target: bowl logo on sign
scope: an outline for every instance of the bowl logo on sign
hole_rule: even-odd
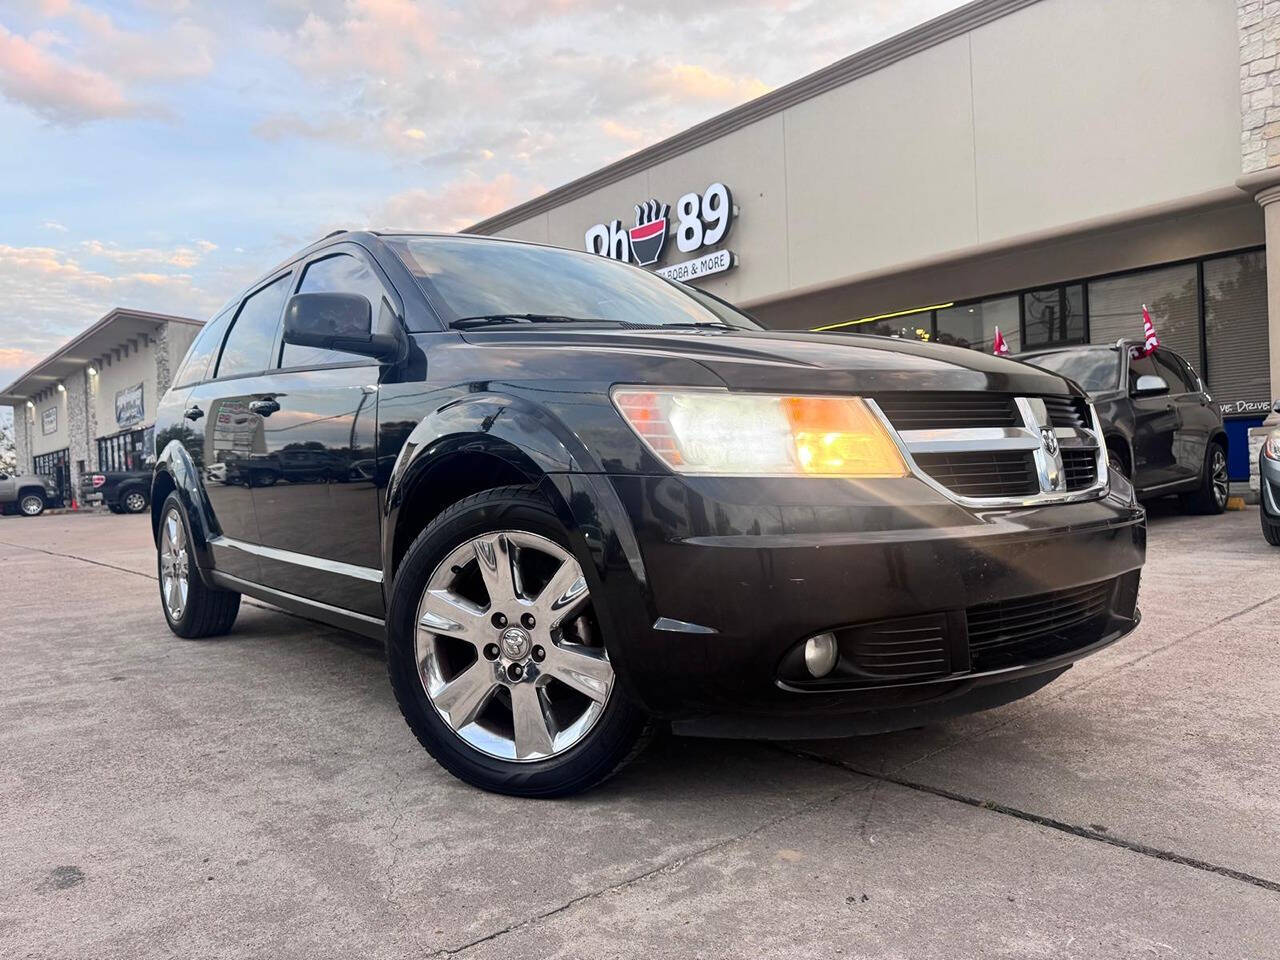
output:
[[[632,255],[638,265],[645,266],[652,265],[660,259],[667,234],[668,205],[653,198],[635,206],[636,216],[636,226],[628,230]]]

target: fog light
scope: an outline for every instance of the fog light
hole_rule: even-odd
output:
[[[816,678],[821,678],[833,671],[838,659],[838,647],[836,639],[831,633],[823,633],[806,640],[804,647],[804,655],[806,667],[812,676]]]

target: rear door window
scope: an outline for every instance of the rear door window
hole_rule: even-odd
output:
[[[1190,392],[1197,392],[1198,388],[1194,377],[1184,361],[1176,355],[1159,349],[1154,355],[1161,374],[1169,382],[1171,392],[1177,393]]]
[[[270,365],[271,355],[282,318],[282,313],[291,274],[287,274],[252,294],[243,302],[225,342],[217,370],[218,378],[265,371]]]

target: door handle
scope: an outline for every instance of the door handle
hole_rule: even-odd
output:
[[[198,405],[193,405],[184,412],[184,417],[189,420],[194,421],[199,419],[204,415],[203,412]]]
[[[254,400],[248,404],[250,411],[261,416],[268,416],[280,409],[279,403],[273,399],[266,398]]]

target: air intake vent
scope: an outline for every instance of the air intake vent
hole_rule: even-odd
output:
[[[1101,638],[1116,581],[1108,580],[1080,587],[971,607],[967,612],[971,670],[978,672],[1031,662],[1071,651]]]
[[[978,392],[932,393],[913,393],[887,394],[874,397],[875,401],[893,426],[899,431],[929,429],[959,429],[981,427],[1017,427],[1023,425],[1012,396]]]
[[[1063,449],[1061,453],[1067,490],[1072,491],[1087,489],[1097,483],[1097,452],[1092,449]]]
[[[898,619],[848,628],[836,632],[845,670],[860,679],[892,680],[918,679],[947,674],[951,669],[945,615],[929,615],[919,617]]]
[[[1082,398],[1066,397],[1044,397],[1043,401],[1051,423],[1055,427],[1066,427],[1080,429],[1092,429],[1092,420],[1087,401]]]
[[[920,453],[913,455],[917,465],[934,479],[957,494],[969,497],[1006,497],[1029,496],[1039,493],[1040,489],[1033,456],[1031,451],[980,451],[949,453]]]

